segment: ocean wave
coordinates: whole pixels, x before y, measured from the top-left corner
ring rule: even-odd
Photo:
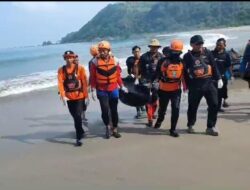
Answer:
[[[21,75],[16,77],[16,78],[5,80],[0,81],[0,97],[3,97],[16,94],[20,94],[42,89],[48,88],[50,87],[57,86],[57,71],[55,70],[51,70],[49,71],[48,71],[32,73],[28,75]],[[119,58],[118,57],[121,68],[124,69],[126,68],[126,58]],[[87,68],[85,66],[87,73],[85,74],[89,75]]]
[[[42,89],[54,86],[58,85],[57,84],[57,71],[44,71],[46,72],[42,72],[32,73],[33,74],[19,76],[15,78],[7,80],[0,81],[0,97],[8,96],[11,95],[15,94],[19,94],[32,91],[35,90]]]

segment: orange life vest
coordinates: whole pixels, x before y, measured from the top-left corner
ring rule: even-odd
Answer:
[[[104,84],[117,83],[117,66],[113,57],[110,56],[109,60],[106,63],[103,59],[97,58],[97,62],[96,67],[97,65],[96,79],[98,84]]]
[[[175,91],[181,88],[181,80],[183,76],[183,72],[184,68],[182,63],[172,63],[167,60],[161,66],[161,72],[162,74],[161,79],[159,84],[159,88],[164,91]]]

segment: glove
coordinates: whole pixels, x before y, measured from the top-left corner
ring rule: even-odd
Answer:
[[[89,98],[86,98],[85,103],[86,106],[88,106],[90,101]]]
[[[139,79],[136,79],[134,84],[137,85],[139,84]]]
[[[218,82],[218,87],[220,90],[223,86],[223,82],[222,79],[219,79]]]
[[[122,86],[121,89],[123,91],[126,93],[128,93],[128,89],[124,86]]]
[[[133,78],[134,78],[136,77],[132,74],[129,75]]]

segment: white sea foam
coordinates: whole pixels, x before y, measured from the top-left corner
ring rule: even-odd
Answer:
[[[43,89],[55,86],[57,85],[57,71],[50,70],[50,71],[31,73],[33,74],[19,76],[15,78],[7,80],[4,80],[0,81],[0,97],[9,96],[9,95],[25,93],[32,91],[37,90]],[[120,63],[121,68],[124,69],[126,68],[126,58],[118,58]],[[88,76],[89,74],[86,68],[87,74]]]

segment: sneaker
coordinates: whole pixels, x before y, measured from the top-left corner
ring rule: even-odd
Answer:
[[[161,127],[161,123],[160,122],[156,122],[154,126],[155,129],[157,129]]]
[[[113,134],[112,135],[116,138],[120,138],[122,136],[117,132],[113,132]]]
[[[81,140],[76,140],[76,142],[75,146],[77,147],[82,146],[82,144]]]
[[[175,130],[173,131],[174,130],[169,130],[170,134],[170,136],[175,137],[179,137],[179,135]]]
[[[108,140],[110,137],[110,131],[109,126],[106,126],[106,131],[105,136]]]
[[[229,107],[229,104],[228,103],[224,101],[222,106],[226,108],[227,107]]]
[[[219,134],[219,132],[217,128],[215,127],[211,127],[213,128],[207,128],[206,130],[206,134],[209,135],[214,136],[218,136]]]
[[[187,132],[191,134],[195,133],[195,131],[192,126],[188,126]]]
[[[153,127],[153,121],[147,121],[149,122],[145,125],[148,127]]]

